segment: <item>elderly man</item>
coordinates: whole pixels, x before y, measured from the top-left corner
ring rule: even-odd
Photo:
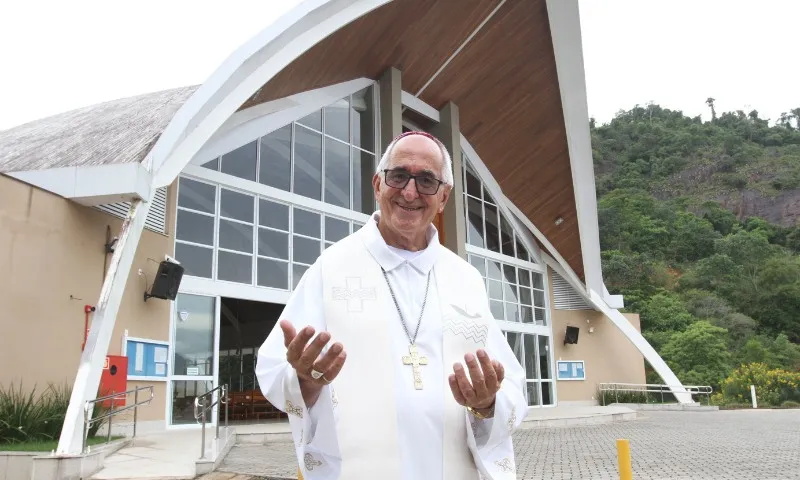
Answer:
[[[389,144],[372,182],[379,209],[362,229],[328,248],[308,270],[290,298],[279,323],[259,349],[256,372],[263,394],[288,415],[304,480],[330,479],[439,480],[516,479],[516,472],[511,434],[525,417],[524,372],[491,315],[482,277],[472,266],[440,244],[432,219],[444,209],[454,183],[450,156],[441,142],[424,132],[408,132]]]

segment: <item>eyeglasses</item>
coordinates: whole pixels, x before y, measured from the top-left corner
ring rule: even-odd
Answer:
[[[418,175],[414,175],[402,169],[384,169],[384,175],[385,183],[392,188],[404,189],[412,178],[414,179],[417,192],[423,195],[433,195],[437,193],[440,187],[444,183],[429,174],[425,173]]]

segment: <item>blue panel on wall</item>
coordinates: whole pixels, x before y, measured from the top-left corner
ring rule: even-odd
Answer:
[[[556,371],[558,380],[585,380],[585,370],[583,361],[557,361],[557,367]]]
[[[146,341],[128,340],[126,351],[128,359],[128,377],[167,377],[167,372],[168,346],[157,343],[151,343]]]

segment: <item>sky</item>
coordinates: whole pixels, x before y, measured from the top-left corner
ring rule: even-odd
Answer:
[[[203,82],[231,52],[299,2],[299,0],[229,0],[212,2],[193,0],[70,0],[8,0],[0,8],[0,130],[54,114],[108,100]],[[717,111],[757,109],[762,118],[776,119],[781,113],[800,106],[797,22],[800,17],[800,1],[786,0],[579,0],[589,114],[604,124],[618,111],[651,102],[692,115],[710,116],[705,98],[715,97]]]

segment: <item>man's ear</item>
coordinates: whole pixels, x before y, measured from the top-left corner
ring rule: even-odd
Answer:
[[[382,180],[381,174],[376,172],[373,176],[372,183],[374,195],[376,201],[378,200],[378,196]]]
[[[449,199],[452,192],[452,187],[448,185],[446,185],[443,191],[442,196],[442,202],[439,208],[439,213],[442,213]]]

